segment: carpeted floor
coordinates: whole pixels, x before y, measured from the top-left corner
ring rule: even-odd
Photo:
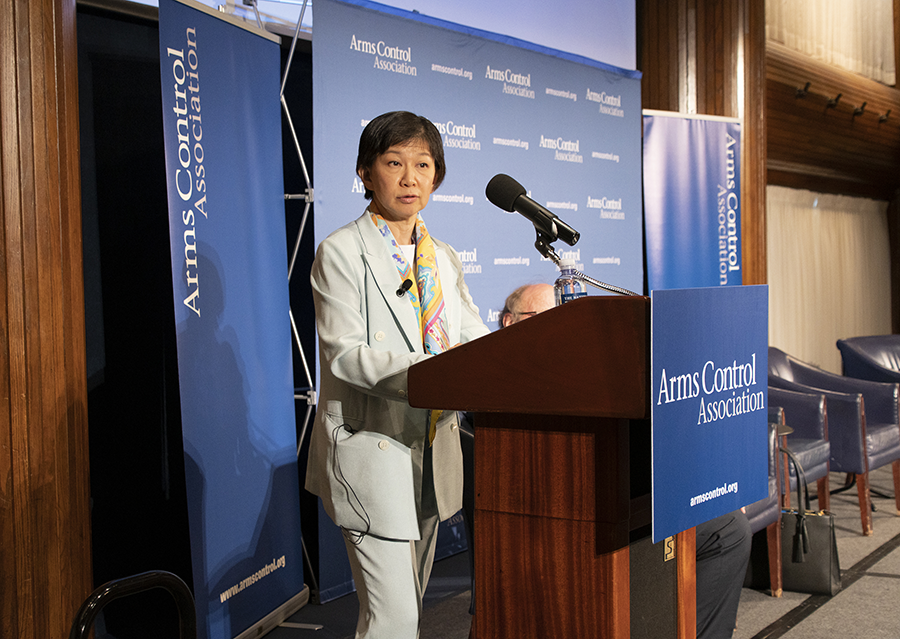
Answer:
[[[792,639],[881,639],[900,639],[900,518],[896,514],[894,500],[879,497],[873,493],[873,500],[877,510],[873,514],[874,535],[867,537],[862,535],[856,488],[831,496],[831,511],[836,515],[836,534],[844,589],[833,597],[812,596],[786,591],[780,599],[771,598],[767,593],[743,589],[734,639],[775,639],[780,636]],[[894,494],[891,470],[888,465],[871,473],[871,489],[890,495]],[[843,475],[831,474],[830,479],[832,490],[843,483]]]
[[[786,592],[779,598],[773,598],[766,592],[748,589],[743,590],[734,639],[857,639],[900,639],[900,518],[896,514],[893,500],[872,495],[877,509],[873,514],[874,534],[868,537],[862,535],[855,488],[832,496],[832,511],[836,514],[838,553],[840,558],[844,589],[833,598]],[[427,594],[421,639],[467,639],[469,630],[469,570],[467,557],[464,553],[437,562]],[[353,638],[358,609],[355,595],[350,595],[324,605],[307,605],[268,635],[272,639],[305,639],[310,636],[325,639]],[[890,495],[894,493],[891,471],[889,466],[872,472],[872,489]],[[843,484],[843,475],[831,474],[832,489]],[[314,625],[322,626],[314,631],[308,627]]]

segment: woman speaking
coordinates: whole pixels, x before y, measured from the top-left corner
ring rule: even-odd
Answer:
[[[414,639],[418,636],[423,595],[432,567],[438,524],[461,509],[463,474],[457,413],[409,407],[407,396],[407,370],[412,364],[488,333],[465,285],[458,256],[450,246],[430,236],[420,212],[444,178],[446,170],[440,134],[428,119],[406,112],[390,112],[372,119],[361,135],[356,169],[370,202],[362,216],[328,236],[318,248],[311,276],[320,346],[320,396],[311,439],[306,488],[321,498],[328,514],[343,532],[360,604],[357,639]]]

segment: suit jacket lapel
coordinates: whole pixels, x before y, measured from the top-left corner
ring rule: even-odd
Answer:
[[[396,292],[401,284],[399,272],[393,262],[386,242],[367,212],[356,221],[365,251],[364,258],[385,304],[391,311],[412,352],[423,352],[422,343],[417,315],[407,296],[397,297]]]

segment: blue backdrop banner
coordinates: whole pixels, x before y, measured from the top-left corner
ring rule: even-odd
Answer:
[[[502,31],[512,37],[584,56],[628,69],[636,69],[636,6],[633,0],[558,0],[551,5],[542,0],[494,0],[487,2],[480,0],[388,0],[384,4],[471,26],[482,29]]]
[[[363,187],[354,170],[360,134],[369,120],[387,111],[407,110],[429,118],[442,134],[448,176],[422,214],[432,235],[453,245],[463,264],[466,281],[485,322],[495,329],[506,297],[520,284],[554,281],[559,273],[534,247],[536,236],[532,223],[517,214],[502,211],[487,200],[484,189],[494,174],[506,173],[521,183],[532,197],[582,233],[574,248],[557,241],[555,247],[560,256],[574,258],[590,276],[634,290],[643,290],[640,129],[640,74],[546,47],[363,0],[316,0],[313,45],[313,85],[316,242],[361,215],[366,206]],[[437,556],[466,547],[459,515],[441,525]],[[341,593],[341,587],[330,580],[347,578],[346,558],[320,556],[321,563],[333,561],[331,570],[323,565],[319,585],[323,592]],[[332,533],[320,528],[320,540]]]
[[[676,113],[644,112],[644,197],[648,284],[650,289],[741,285],[740,166],[741,131],[739,121],[733,119],[684,116]]]
[[[199,638],[231,639],[304,590],[300,543],[299,494],[292,373],[280,125],[280,50],[277,38],[234,25],[198,2],[160,0],[161,77],[177,347],[194,588],[198,617]]]
[[[765,285],[652,291],[651,409],[653,446],[653,538],[655,542],[768,496],[767,411],[768,289]]]
[[[360,132],[370,119],[389,110],[408,110],[429,118],[441,132],[446,154],[447,177],[422,214],[432,235],[451,244],[461,256],[467,283],[485,321],[494,328],[506,296],[521,283],[554,281],[558,271],[534,249],[535,232],[531,223],[517,214],[504,212],[486,200],[485,187],[494,174],[505,173],[519,181],[532,197],[582,233],[574,248],[557,241],[556,250],[564,257],[574,257],[590,276],[634,290],[642,290],[643,280],[639,74],[547,48],[364,1],[319,0],[315,6],[316,25],[313,46],[315,197],[315,232],[317,241],[364,212],[363,187],[354,170]]]

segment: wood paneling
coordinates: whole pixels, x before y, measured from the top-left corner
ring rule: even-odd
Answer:
[[[891,198],[888,213],[889,235],[891,259],[892,333],[900,333],[900,191],[895,191]],[[900,0],[893,0],[893,21],[895,66],[896,73],[900,73]]]
[[[676,535],[676,557],[679,578],[678,597],[685,599],[678,605],[677,632],[678,639],[685,639],[696,635],[696,528],[691,528]]]
[[[740,0],[724,3],[713,0],[641,0],[638,4],[639,26],[639,66],[642,72],[642,108],[694,114],[742,118],[742,168],[741,172],[743,280],[746,284],[766,283],[765,220],[766,153],[765,74],[765,0]]]
[[[774,43],[768,43],[766,55],[767,183],[799,189],[885,200],[891,203],[888,214],[891,251],[892,331],[900,332],[900,233],[898,194],[900,190],[900,91],[854,73],[825,64]],[[900,60],[900,1],[894,0],[895,59]],[[854,112],[865,104],[862,113]]]
[[[768,282],[766,241],[766,171],[768,118],[763,106],[766,102],[765,65],[765,0],[748,0],[744,25],[743,69],[744,81],[741,188],[743,210],[742,219],[743,284],[764,284]]]
[[[768,43],[766,58],[766,70],[769,183],[833,193],[861,195],[889,200],[900,183],[900,91],[854,73],[825,64],[774,43]],[[857,108],[863,108],[862,114],[853,115]],[[806,88],[807,82],[810,86],[805,94],[799,91]]]
[[[626,637],[630,635],[629,484],[629,421],[594,417],[477,413],[475,467],[477,493],[475,523],[475,567],[477,584],[476,611],[479,637]],[[511,455],[497,451],[518,451]]]
[[[0,587],[0,628],[3,636],[25,638],[66,637],[76,610],[91,588],[87,427],[78,143],[75,0],[0,0],[0,190],[0,349],[5,355],[0,361]]]
[[[519,515],[478,510],[476,516],[476,548],[495,557],[495,564],[503,567],[499,575],[489,571],[486,563],[476,563],[476,582],[479,586],[476,608],[479,637],[628,637],[631,629],[628,602],[629,584],[629,552],[627,546],[600,556],[595,551],[595,527],[594,523],[564,519],[535,519]],[[511,538],[522,540],[516,548],[498,541]],[[573,612],[573,602],[589,601],[591,605],[578,605]],[[546,629],[543,634],[534,629]]]
[[[737,70],[747,57],[743,55],[745,33],[752,12],[765,7],[754,0],[740,0],[734,3],[723,3],[710,0],[642,0],[639,4],[639,65],[642,72],[642,108],[698,114],[740,117],[740,79],[744,73]]]

